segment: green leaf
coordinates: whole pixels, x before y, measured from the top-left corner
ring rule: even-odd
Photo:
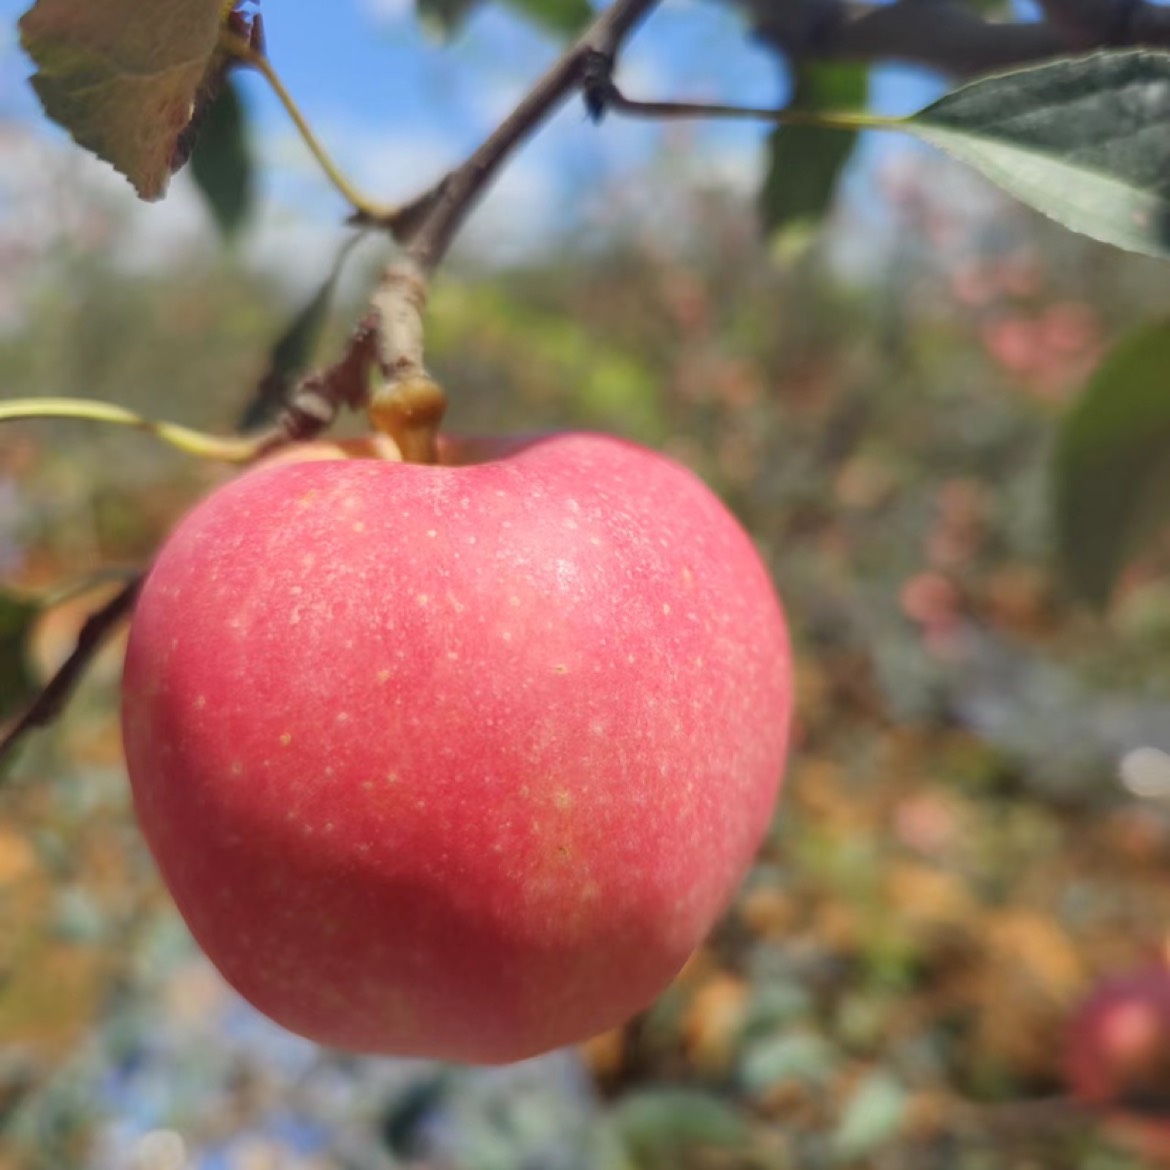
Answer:
[[[1166,523],[1170,513],[1170,371],[1170,319],[1140,328],[1121,341],[1101,363],[1082,395],[1063,420],[1054,459],[1054,505],[1057,552],[1060,564],[1075,589],[1097,606],[1105,605],[1121,570],[1149,534]]]
[[[418,18],[424,29],[443,40],[448,39],[455,35],[472,12],[478,5],[479,0],[416,0],[416,11]]]
[[[562,39],[579,32],[593,15],[593,10],[587,0],[504,0],[505,6],[518,15]],[[459,30],[482,0],[416,0],[416,12],[423,27],[443,40],[451,39]]]
[[[238,424],[241,429],[250,430],[273,421],[288,400],[289,393],[303,373],[314,363],[318,346],[327,323],[333,296],[347,261],[363,237],[360,232],[352,235],[341,244],[328,277],[304,306],[292,319],[270,351],[268,366]]]
[[[758,201],[764,232],[771,234],[814,226],[830,207],[839,178],[855,147],[857,133],[809,126],[779,126],[769,137],[769,165]],[[868,71],[863,65],[814,63],[802,66],[797,76],[790,109],[821,111],[864,108],[868,94]]]
[[[340,267],[338,264],[330,276],[293,318],[271,349],[267,368],[241,417],[239,425],[242,430],[252,430],[273,421],[287,401],[289,393],[299,377],[312,363],[316,347],[324,330]]]
[[[587,0],[505,0],[506,6],[519,15],[528,19],[545,30],[559,37],[567,38],[581,31],[594,12]]]
[[[1170,256],[1170,53],[1128,51],[1100,53],[986,78],[958,89],[898,125],[971,165],[1008,192],[1071,229],[1122,248],[1160,257]]]
[[[203,83],[221,67],[217,36],[225,13],[224,0],[156,0],[147,6],[137,0],[39,0],[20,18],[21,43],[38,68],[31,82],[48,116],[68,130],[78,144],[96,153],[129,179],[142,199],[160,199],[182,154],[179,143],[197,111]]]
[[[625,1096],[615,1107],[612,1117],[616,1130],[638,1165],[656,1165],[676,1152],[700,1146],[738,1149],[748,1141],[750,1130],[745,1118],[727,1102],[710,1094],[688,1089],[661,1088],[638,1091]]]
[[[229,80],[209,108],[191,157],[192,176],[203,194],[225,240],[231,240],[246,220],[251,209],[253,196],[253,179],[252,162],[247,142],[245,112],[236,86]]]
[[[39,685],[32,672],[27,653],[28,642],[32,627],[41,612],[41,606],[30,599],[8,590],[0,590],[0,721],[4,721],[21,711],[35,696],[39,690]]]
[[[843,1115],[832,1137],[832,1146],[837,1156],[844,1160],[852,1160],[870,1155],[896,1135],[904,1117],[907,1103],[907,1093],[903,1086],[889,1074],[879,1071],[871,1074],[858,1084],[844,1107]]]

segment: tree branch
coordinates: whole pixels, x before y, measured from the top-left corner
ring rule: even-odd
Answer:
[[[24,713],[9,727],[0,734],[0,763],[4,762],[20,741],[33,729],[47,725],[58,717],[85,671],[114,630],[132,611],[145,575],[140,573],[136,575],[107,603],[87,618],[80,631],[75,648]]]
[[[1042,0],[1047,20],[1030,23],[988,21],[963,0],[898,0],[890,4],[851,3],[846,0],[738,0],[754,21],[757,37],[790,58],[896,62],[917,65],[945,75],[966,77],[995,72],[1102,47],[1170,47],[1170,9],[1139,0]]]
[[[435,424],[442,414],[441,393],[427,377],[423,362],[421,320],[428,282],[466,219],[513,153],[576,91],[582,91],[589,111],[599,117],[608,101],[629,114],[648,116],[764,116],[776,121],[796,120],[793,114],[691,106],[684,103],[636,103],[623,98],[610,80],[616,54],[624,40],[658,0],[615,0],[537,82],[516,108],[463,163],[412,201],[379,218],[359,210],[352,222],[387,228],[405,250],[405,257],[388,267],[371,302],[371,318],[378,335],[378,362],[383,380],[369,399],[374,426],[393,435],[405,408],[411,427],[419,416],[417,391],[425,390],[425,415]],[[1060,56],[1100,44],[1170,46],[1170,8],[1160,8],[1144,0],[1042,0],[1051,16],[1038,23],[991,23],[963,0],[896,0],[889,4],[856,3],[852,0],[736,0],[754,19],[757,35],[791,59],[823,58],[902,61],[961,76],[986,73]],[[423,434],[418,450],[433,451],[432,434]]]
[[[391,224],[397,239],[406,244],[407,256],[424,279],[441,263],[456,233],[516,148],[520,146],[580,87],[589,61],[598,53],[612,59],[628,36],[659,0],[615,0],[535,84],[516,108],[466,161],[446,175],[434,187],[396,212]]]
[[[425,308],[428,282],[466,219],[513,153],[553,115],[573,93],[583,88],[590,67],[600,56],[611,63],[624,40],[659,0],[615,0],[534,84],[513,111],[464,162],[417,198],[379,219],[360,211],[351,223],[385,227],[405,249],[405,256],[388,266],[371,301],[371,316],[377,332],[377,361],[383,380],[369,395],[367,410],[376,429],[393,437],[406,459],[428,461],[436,457],[435,435],[446,405],[442,390],[427,376],[423,362],[422,314]]]
[[[1145,4],[1134,0],[1040,0],[1040,5],[1048,22],[1074,50],[1083,52],[1102,46],[1111,46],[1124,43],[1126,38],[1133,35],[1133,22]]]

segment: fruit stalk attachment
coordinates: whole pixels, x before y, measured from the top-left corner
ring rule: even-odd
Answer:
[[[367,412],[373,428],[394,440],[405,462],[437,463],[437,436],[446,408],[446,396],[442,389],[427,373],[423,364],[423,314],[427,297],[426,279],[420,268],[408,260],[391,265],[386,271],[372,300],[373,313],[377,321],[377,359],[383,378],[381,384],[371,392]]]

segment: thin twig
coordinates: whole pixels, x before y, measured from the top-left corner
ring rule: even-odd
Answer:
[[[314,439],[330,427],[343,406],[359,411],[367,404],[370,372],[374,367],[377,354],[377,333],[372,315],[357,325],[341,358],[333,365],[322,371],[314,371],[302,378],[292,392],[278,420],[267,430],[256,435],[257,458],[268,455],[288,444]]]
[[[146,574],[138,573],[110,601],[88,617],[79,632],[75,648],[27,709],[0,737],[0,765],[5,761],[20,741],[32,730],[46,725],[58,717],[86,669],[122,620],[131,613]]]
[[[511,113],[470,157],[426,192],[389,217],[396,238],[407,245],[407,255],[425,279],[440,264],[459,228],[516,148],[527,140],[581,85],[588,61],[598,53],[612,58],[631,31],[653,8],[659,0],[615,0],[545,73]]]
[[[599,79],[592,83],[586,98],[596,117],[608,111],[658,120],[683,119],[760,120],[782,125],[800,125],[847,131],[897,128],[902,122],[900,118],[873,114],[862,111],[821,111],[792,108],[755,107],[674,101],[641,101],[626,97],[612,81]]]

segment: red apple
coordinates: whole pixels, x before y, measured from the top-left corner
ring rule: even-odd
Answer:
[[[1065,1069],[1069,1085],[1078,1100],[1100,1111],[1117,1138],[1164,1165],[1170,1163],[1170,1125],[1166,1119],[1170,1104],[1170,966],[1160,961],[1104,980],[1073,1013],[1066,1032]]]
[[[490,1062],[516,1060],[602,1032],[646,1006],[670,981],[725,907],[769,824],[784,761],[790,705],[790,663],[784,621],[766,570],[740,526],[696,477],[660,455],[614,439],[580,434],[446,450],[448,460],[484,459],[461,466],[426,466],[366,459],[289,463],[255,469],[213,493],[177,527],[152,568],[134,616],[124,678],[123,734],[138,819],[190,931],[226,978],[260,1010],[296,1033],[348,1050]]]

